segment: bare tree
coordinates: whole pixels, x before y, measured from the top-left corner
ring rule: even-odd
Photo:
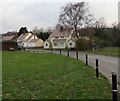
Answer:
[[[120,31],[120,23],[116,24],[118,23],[114,23],[112,24],[113,28],[113,38],[112,36],[114,43],[115,46],[120,46],[119,41],[120,43],[120,33],[119,35]]]
[[[93,28],[95,32],[94,34],[95,36],[100,38],[101,39],[104,37],[103,34],[104,29],[106,28],[105,19],[102,17],[100,17],[98,21],[95,21],[92,25]]]
[[[44,28],[41,28],[35,27],[32,32],[36,35],[42,32],[44,32]]]
[[[74,4],[70,3],[66,5],[67,6],[61,8],[62,11],[61,12],[59,16],[59,24],[66,28],[68,28],[73,29],[77,38],[79,38],[79,36],[81,36],[79,32],[80,29],[83,28],[87,27],[91,24],[90,23],[93,19],[92,15],[90,14],[89,13],[87,4],[83,3],[85,2],[79,2],[81,3],[76,3]]]
[[[52,27],[47,27],[45,30],[45,32],[51,33],[52,32],[54,28]]]

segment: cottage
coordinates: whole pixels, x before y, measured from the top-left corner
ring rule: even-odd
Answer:
[[[44,44],[44,48],[54,48],[58,49],[63,48],[75,48],[75,42],[76,38],[73,34],[73,30],[69,29],[58,28],[54,30],[49,37],[45,42]]]
[[[21,34],[17,39],[18,46],[27,47],[25,48],[30,47],[43,47],[43,43],[44,43],[40,38],[39,40],[37,36],[32,34],[33,33],[24,33],[26,34]]]

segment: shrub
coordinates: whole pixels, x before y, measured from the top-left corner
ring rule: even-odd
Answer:
[[[98,45],[100,47],[106,46],[106,42],[103,40],[97,37],[94,37],[93,39],[97,46]]]
[[[76,44],[74,45],[76,45],[76,49],[79,50],[83,51],[86,50],[90,49],[91,47],[91,40],[87,40],[83,38],[78,39],[76,40]]]
[[[17,42],[12,40],[6,40],[1,42],[3,43],[1,44],[17,44]]]

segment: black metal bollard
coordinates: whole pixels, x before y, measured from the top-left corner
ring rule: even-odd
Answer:
[[[86,53],[86,67],[88,64],[88,55]]]
[[[76,57],[78,60],[78,50],[76,53]]]
[[[99,72],[98,63],[98,59],[96,59],[96,78],[99,78]]]
[[[69,49],[67,52],[67,56],[69,57]]]
[[[60,50],[60,56],[61,54],[61,48]]]
[[[117,91],[118,93],[117,88],[117,74],[114,72],[112,72],[112,101],[117,101]]]

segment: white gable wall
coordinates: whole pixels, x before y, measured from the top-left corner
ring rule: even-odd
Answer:
[[[44,48],[46,49],[50,48],[50,43],[46,41],[44,44]]]
[[[32,34],[30,33],[23,39],[25,40],[29,38]]]
[[[67,47],[70,48],[75,48],[75,42],[71,40],[70,39],[67,43]]]
[[[27,47],[30,40],[33,39],[38,39],[38,37],[36,37],[36,36],[31,34],[30,36],[30,33],[27,37],[26,39],[25,37],[24,46],[25,47]],[[27,39],[32,35],[32,36],[28,41]],[[28,38],[28,36],[29,36],[29,37]],[[27,41],[26,42],[26,40],[27,40]]]

